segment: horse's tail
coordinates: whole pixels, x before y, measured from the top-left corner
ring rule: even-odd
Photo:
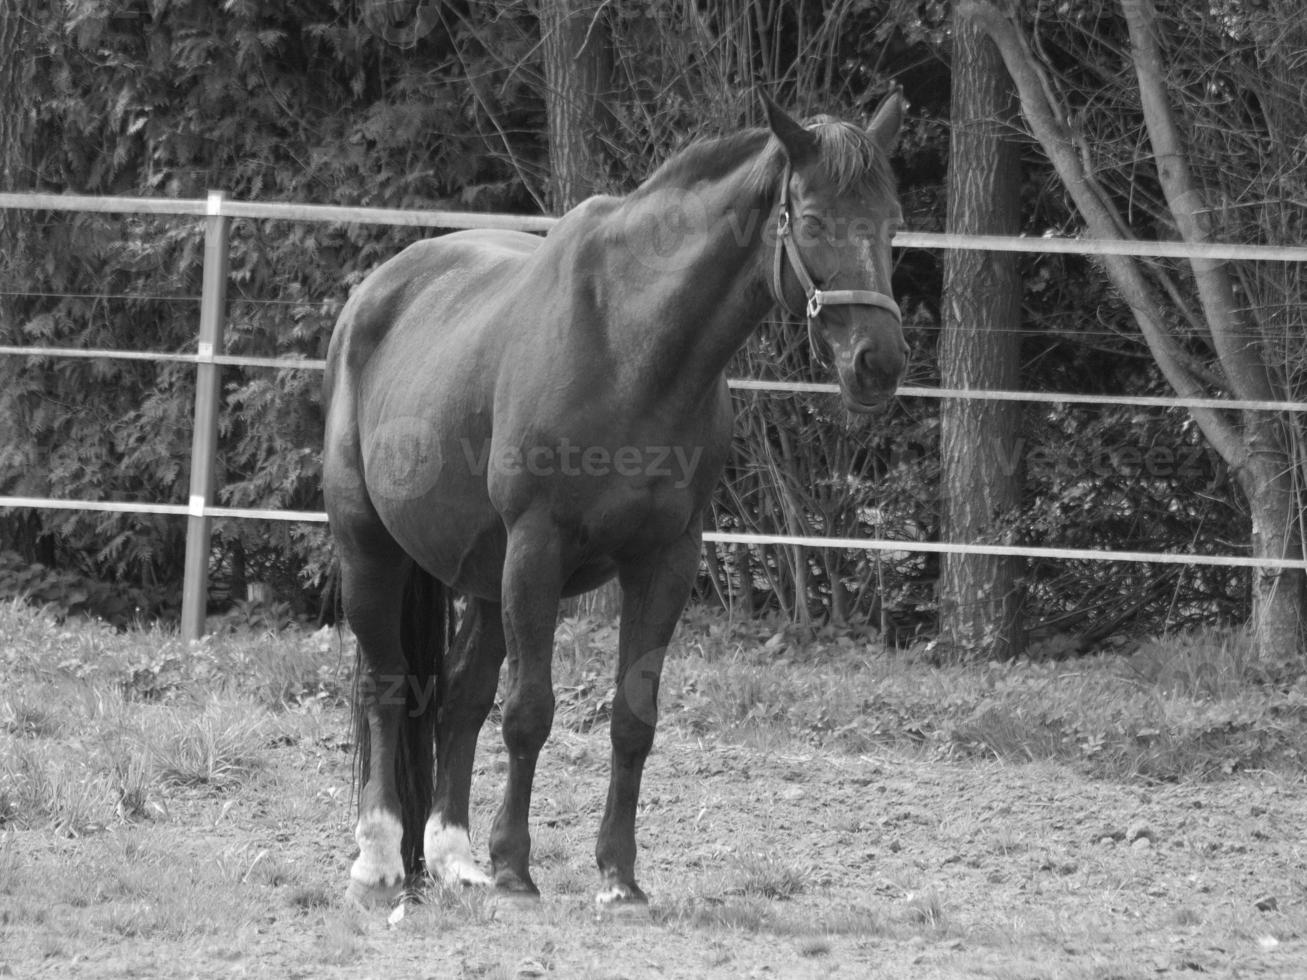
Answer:
[[[423,841],[425,826],[434,798],[434,773],[436,724],[439,707],[439,679],[443,657],[451,642],[455,615],[452,591],[414,563],[406,579],[401,611],[400,638],[406,666],[404,678],[376,678],[375,696],[404,698],[405,708],[394,756],[394,772],[403,832],[401,851],[406,873],[419,873],[423,866]],[[364,667],[360,652],[356,657],[353,719],[355,738],[355,785],[361,788],[367,777],[371,749],[369,727],[358,685]]]

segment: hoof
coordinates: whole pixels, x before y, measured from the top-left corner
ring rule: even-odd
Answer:
[[[484,887],[492,884],[491,878],[481,870],[473,856],[467,829],[460,825],[446,825],[439,814],[433,814],[428,820],[424,834],[424,847],[427,869],[432,878],[448,888],[467,887]]]
[[[490,893],[486,905],[496,918],[511,918],[535,915],[543,906],[538,891],[505,890],[497,887]]]
[[[382,883],[377,885],[368,885],[356,879],[351,879],[346,891],[346,901],[365,910],[374,910],[380,908],[393,906],[400,898],[403,892],[403,878],[393,884]]]
[[[493,884],[491,878],[472,862],[454,860],[446,862],[434,869],[428,867],[429,873],[446,888],[456,889],[461,888],[487,888]]]
[[[528,875],[519,875],[512,871],[505,869],[499,869],[494,877],[495,894],[517,894],[535,898],[539,898],[539,890]]]
[[[539,908],[540,903],[540,892],[529,877],[523,878],[510,871],[502,870],[495,877],[491,901],[496,908],[504,910],[523,910]]]
[[[375,809],[360,817],[355,832],[359,853],[351,868],[347,899],[365,908],[394,904],[400,897],[405,883],[405,870],[401,858],[402,828],[399,820],[387,811]]]
[[[595,901],[596,906],[602,913],[621,916],[643,916],[648,914],[648,898],[637,885],[610,882],[597,893]]]

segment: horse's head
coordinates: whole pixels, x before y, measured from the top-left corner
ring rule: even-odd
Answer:
[[[833,354],[844,403],[851,411],[864,412],[879,408],[893,395],[906,369],[908,348],[903,335],[900,310],[892,297],[890,241],[903,219],[887,157],[900,129],[905,101],[897,89],[882,102],[867,129],[824,118],[803,127],[764,96],[769,125],[784,158],[776,217],[776,240],[770,275],[774,297],[789,311],[807,316],[809,329],[821,335]]]

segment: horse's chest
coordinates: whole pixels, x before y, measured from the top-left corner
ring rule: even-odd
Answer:
[[[625,552],[653,550],[683,534],[698,509],[696,498],[689,487],[680,487],[668,484],[650,486],[614,485],[601,492],[579,513],[564,516],[563,525],[573,527],[573,543],[581,555],[619,555]]]

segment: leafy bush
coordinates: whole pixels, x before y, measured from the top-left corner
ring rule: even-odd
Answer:
[[[440,24],[399,55],[356,0],[277,0],[215,4],[82,0],[75,4],[28,5],[32,49],[22,172],[40,190],[180,198],[221,187],[239,199],[518,212],[540,211],[548,179],[544,88],[535,5],[525,0],[438,5]],[[941,230],[947,144],[949,5],[882,3],[696,3],[635,0],[603,5],[617,71],[610,132],[603,134],[609,189],[623,192],[686,141],[759,120],[755,82],[798,109],[865,115],[891,78],[903,79],[914,104],[896,159],[910,227]],[[938,405],[913,399],[876,421],[851,420],[826,397],[738,394],[738,437],[711,515],[718,530],[939,540]],[[185,503],[195,373],[191,365],[31,357],[0,357],[0,493]],[[6,291],[0,296],[0,344],[191,352],[204,249],[202,223],[189,218],[34,212],[17,228],[23,247],[0,247]],[[1111,453],[1133,448],[1181,459],[1199,444],[1193,427],[1172,414],[1059,407],[1026,414],[1026,496],[1018,513],[996,516],[993,538],[1031,544],[1225,550],[1225,539],[1245,536],[1246,517],[1229,504],[1225,474],[1203,471],[1198,495],[1191,474],[1119,468]],[[185,526],[178,517],[61,511],[0,515],[0,545],[23,556],[0,559],[0,596],[26,594],[65,615],[96,615],[115,625],[176,615]],[[230,224],[229,352],[303,360],[323,357],[331,327],[352,286],[426,230],[240,219]],[[937,557],[919,554],[721,546],[707,550],[699,594],[749,615],[779,615],[796,622],[867,623],[903,647],[934,630]],[[1245,571],[1028,561],[1023,582],[1027,621],[1054,621],[1086,646],[1125,631],[1137,635],[1241,617],[1247,609]],[[237,507],[320,509],[322,420],[317,372],[230,367],[222,373],[218,500]],[[1161,392],[1124,309],[1085,257],[1043,256],[1027,259],[1022,371],[1032,390]],[[266,582],[295,618],[312,613],[333,561],[326,529],[278,522],[216,521],[211,564],[214,612],[242,599],[246,582]],[[912,385],[933,384],[942,273],[939,254],[904,249],[893,276],[914,347]],[[800,328],[771,322],[731,366],[732,373],[789,381],[827,380]],[[1066,203],[1029,160],[1024,229],[1034,235],[1077,227]],[[237,608],[235,617],[263,629],[286,625],[284,610]],[[1085,471],[1084,460],[1111,459],[1107,472]]]
[[[12,551],[0,551],[0,602],[22,600],[47,609],[59,620],[74,616],[98,619],[121,629],[139,622],[168,607],[175,600],[156,591],[152,594],[143,589],[117,586],[69,568],[50,568],[38,562],[29,562]]]

